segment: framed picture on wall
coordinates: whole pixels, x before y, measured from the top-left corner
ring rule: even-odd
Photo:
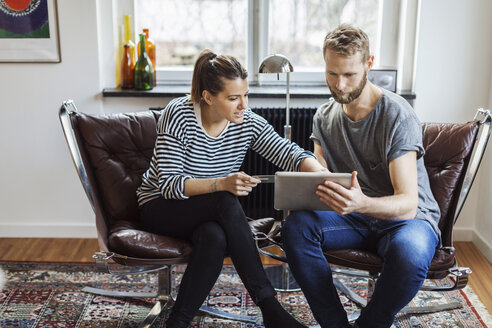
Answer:
[[[56,0],[0,0],[0,62],[59,62],[61,61]]]
[[[397,85],[397,69],[371,69],[368,74],[368,79],[374,84],[380,87],[396,93]]]

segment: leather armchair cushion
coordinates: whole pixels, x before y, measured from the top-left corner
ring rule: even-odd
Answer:
[[[128,221],[117,221],[109,233],[108,242],[110,250],[119,254],[123,254],[131,257],[153,259],[162,259],[187,257],[191,254],[192,247],[191,243],[180,239],[156,234],[144,231],[137,223]],[[252,232],[261,232],[268,234],[272,228],[275,221],[274,218],[263,218],[254,220],[250,219],[248,222]]]
[[[465,168],[469,159],[478,128],[476,122],[469,122],[467,123],[426,123],[422,124],[423,132],[423,143],[425,151],[424,160],[429,177],[430,186],[434,196],[441,210],[441,218],[439,224],[442,236],[443,246],[452,246],[452,229],[454,222],[454,214],[458,197],[458,192],[463,180]]]
[[[357,269],[361,270],[365,270],[371,272],[380,272],[383,262],[381,258],[376,254],[372,252],[368,251],[353,249],[344,249],[342,250],[333,250],[324,252],[324,254],[330,264],[340,265]]]
[[[254,219],[248,218],[248,223],[253,233],[260,232],[267,234],[270,232],[275,222],[275,218],[268,217],[266,218]]]
[[[380,272],[383,264],[382,259],[376,254],[369,251],[350,249],[346,249],[344,250],[340,250],[326,251],[324,254],[330,264],[339,265],[372,272]],[[455,249],[452,247],[445,247],[437,250],[431,263],[428,274],[428,277],[433,279],[437,278],[441,278],[445,276],[448,269],[453,267],[456,263],[455,256]]]
[[[136,190],[141,183],[141,176],[148,168],[157,136],[156,129],[156,122],[160,116],[160,112],[144,111],[139,113],[95,115],[77,113],[77,121],[80,137],[89,161],[90,168],[94,181],[97,185],[97,191],[102,202],[102,207],[110,227],[118,221],[138,222],[139,218]]]
[[[189,242],[179,239],[171,237],[163,236],[144,231],[133,222],[125,221],[118,221],[110,231],[108,241],[109,247],[111,251],[131,257],[153,259],[160,259],[188,257],[191,253],[192,247]]]
[[[265,235],[269,235],[275,223],[275,219],[270,217],[266,217],[268,218],[252,219],[248,218],[248,223],[253,234],[253,235],[258,232],[264,233]],[[269,241],[265,239],[258,242],[258,247],[263,248],[261,247],[265,247],[269,245]]]

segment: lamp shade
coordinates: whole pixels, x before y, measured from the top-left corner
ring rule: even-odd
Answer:
[[[293,67],[288,58],[282,55],[278,54],[274,54],[269,56],[264,59],[260,65],[259,69],[259,73],[277,73],[293,72]]]

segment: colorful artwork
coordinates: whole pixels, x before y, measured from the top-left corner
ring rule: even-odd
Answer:
[[[0,38],[18,39],[21,38],[31,38],[50,39],[50,34],[48,8],[47,0],[0,0]]]
[[[56,0],[0,0],[0,62],[50,62],[57,63],[61,62],[61,58],[59,42],[59,35],[57,17],[57,7]]]

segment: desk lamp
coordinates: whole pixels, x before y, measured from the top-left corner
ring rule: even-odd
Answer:
[[[279,73],[286,73],[286,122],[284,126],[284,137],[289,140],[291,140],[290,110],[289,106],[290,96],[289,86],[290,82],[290,72],[293,72],[293,67],[288,58],[279,54],[275,54],[267,57],[262,61],[259,67],[259,73],[272,73],[277,74],[277,81],[279,78]],[[283,292],[296,291],[300,289],[296,281],[291,275],[290,271],[288,268],[287,263],[284,263],[280,266],[274,266],[266,268],[265,269],[267,276],[276,290]],[[288,211],[284,211],[284,219],[286,216]]]
[[[263,60],[259,67],[259,73],[277,73],[277,79],[279,79],[279,73],[286,73],[286,122],[284,126],[284,137],[291,141],[290,109],[289,107],[290,95],[289,87],[290,81],[290,72],[293,72],[293,67],[288,58],[282,55],[278,54],[274,54],[267,57]]]

